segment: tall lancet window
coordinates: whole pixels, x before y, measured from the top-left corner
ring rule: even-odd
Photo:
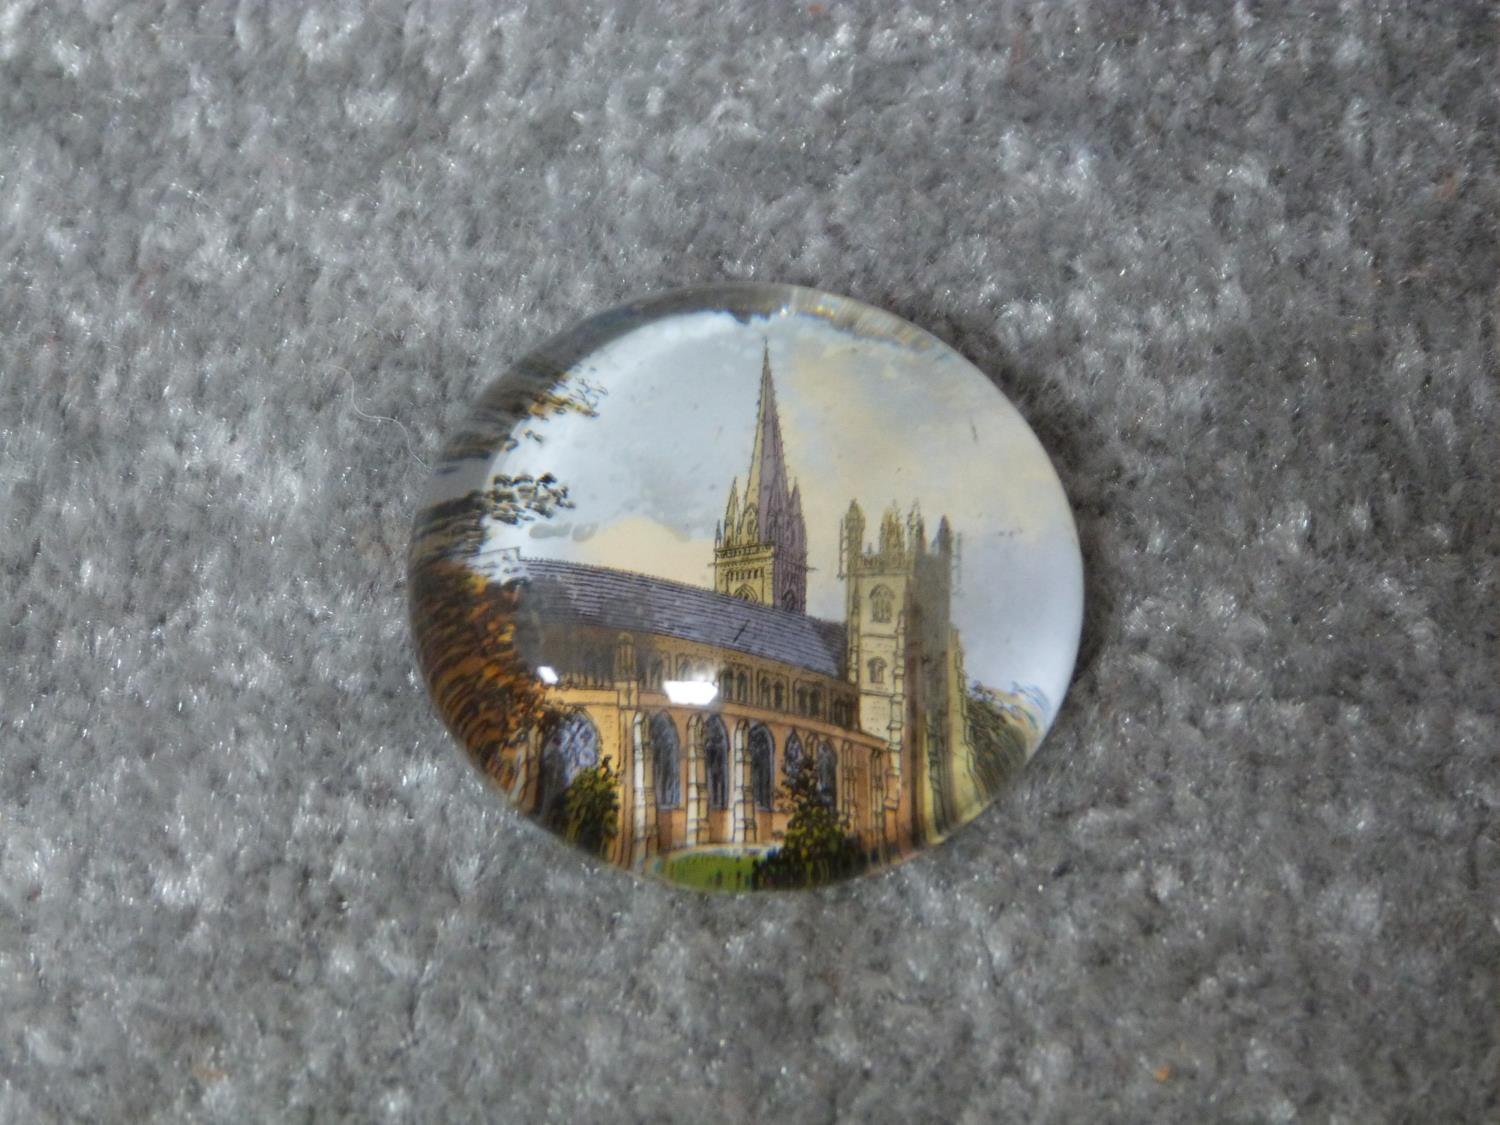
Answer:
[[[561,823],[567,788],[581,770],[594,767],[598,762],[599,733],[588,717],[581,712],[574,712],[567,717],[553,733],[542,749],[538,785],[537,813],[547,823]]]
[[[753,798],[758,808],[768,810],[772,808],[774,795],[774,741],[770,732],[764,725],[756,724],[749,732],[749,746],[751,770],[751,785]]]
[[[805,752],[802,742],[794,731],[787,738],[784,749],[784,756],[783,770],[788,777],[794,777],[801,768],[805,759]]]
[[[818,794],[821,801],[830,808],[835,807],[837,794],[837,764],[835,754],[830,744],[825,742],[819,746],[815,760],[818,778]]]
[[[652,717],[649,726],[649,733],[654,771],[656,804],[662,808],[675,808],[680,800],[679,741],[674,723],[666,713],[659,712]]]
[[[728,738],[724,723],[716,716],[710,716],[704,726],[704,753],[708,787],[708,804],[711,809],[725,809],[728,805]]]

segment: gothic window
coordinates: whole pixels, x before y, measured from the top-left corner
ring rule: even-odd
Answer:
[[[783,769],[788,777],[794,776],[801,767],[805,758],[805,751],[802,743],[797,734],[794,732],[788,735],[784,749]]]
[[[774,741],[770,731],[763,725],[757,724],[750,729],[748,741],[750,757],[752,795],[757,807],[768,810],[772,808],[774,791]]]
[[[581,712],[574,712],[567,717],[546,742],[541,755],[536,814],[547,823],[559,823],[563,812],[564,793],[579,771],[595,766],[598,758],[599,736],[594,724]]]
[[[691,663],[690,658],[686,656],[679,656],[677,663],[677,680],[688,680],[692,678]]]
[[[708,801],[710,809],[725,809],[728,805],[728,738],[724,723],[716,716],[709,716],[704,725],[704,754],[708,788]]]
[[[806,688],[799,685],[796,689],[795,693],[796,699],[796,709],[798,713],[807,714],[807,692]]]
[[[720,670],[718,678],[718,687],[720,696],[727,701],[734,699],[734,681],[733,672],[727,667]]]
[[[650,666],[647,686],[657,690],[661,690],[664,679],[664,664],[662,660],[658,658],[653,660]]]
[[[886,668],[886,662],[879,658],[873,658],[868,663],[868,679],[870,683],[879,684],[884,682],[884,676]]]
[[[837,792],[837,766],[836,757],[830,743],[824,742],[818,747],[816,759],[819,795],[825,805],[834,808]]]
[[[743,703],[749,701],[749,693],[746,673],[742,671],[736,676],[736,697],[737,701]]]
[[[886,623],[890,622],[893,610],[894,596],[891,590],[883,584],[874,588],[870,595],[872,620],[877,623]]]
[[[769,679],[763,676],[760,680],[759,685],[759,698],[760,706],[768,709],[771,705],[771,691]]]
[[[655,793],[657,806],[661,808],[674,808],[679,804],[680,796],[679,743],[675,726],[669,716],[663,712],[659,712],[650,719],[649,736],[655,779]]]
[[[811,691],[809,699],[810,713],[812,717],[821,719],[822,715],[822,699],[820,690],[815,689]]]
[[[754,588],[747,583],[734,592],[736,597],[750,602],[758,602],[758,597]]]
[[[759,543],[756,506],[752,504],[747,507],[744,513],[741,529],[741,537],[748,543]]]
[[[773,705],[776,710],[782,710],[784,707],[784,687],[782,683],[776,682],[773,686]]]
[[[841,803],[846,813],[852,817],[857,807],[855,758],[853,749],[846,745],[841,752],[841,778],[842,794]]]

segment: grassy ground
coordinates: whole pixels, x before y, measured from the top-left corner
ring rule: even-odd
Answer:
[[[758,855],[715,851],[702,851],[665,857],[661,862],[660,874],[675,884],[699,889],[732,891],[751,890],[751,874]]]

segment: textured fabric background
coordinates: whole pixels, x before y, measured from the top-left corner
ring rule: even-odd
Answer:
[[[399,5],[5,3],[0,26],[0,1119],[739,1121],[1474,1121],[1500,1118],[1500,663],[1497,659],[1497,220],[1500,204],[1500,37],[1487,4],[1347,5],[928,4],[533,5],[432,3]],[[1051,450],[1077,509],[1090,577],[1083,653],[1072,696],[1022,786],[949,845],[886,876],[803,897],[709,898],[638,883],[565,852],[489,795],[428,710],[407,643],[403,557],[408,523],[441,434],[505,364],[572,320],[647,290],[734,278],[811,283],[888,307],[935,331],[998,378]]]

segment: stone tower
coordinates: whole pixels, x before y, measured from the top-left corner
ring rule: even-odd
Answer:
[[[714,561],[714,590],[763,604],[805,613],[807,576],[806,537],[799,486],[789,486],[767,346],[764,353],[756,424],[750,468],[742,495],[737,477],[732,484],[723,521],[716,530]]]
[[[949,621],[954,541],[946,517],[929,545],[921,516],[914,506],[904,523],[894,504],[882,517],[873,548],[865,546],[865,516],[857,503],[852,501],[841,523],[840,570],[846,584],[847,677],[859,688],[859,724],[865,731],[886,737],[891,750],[885,789],[888,810],[895,814],[899,842],[917,845],[947,821],[949,730],[945,720],[953,696],[951,650],[956,641]]]

